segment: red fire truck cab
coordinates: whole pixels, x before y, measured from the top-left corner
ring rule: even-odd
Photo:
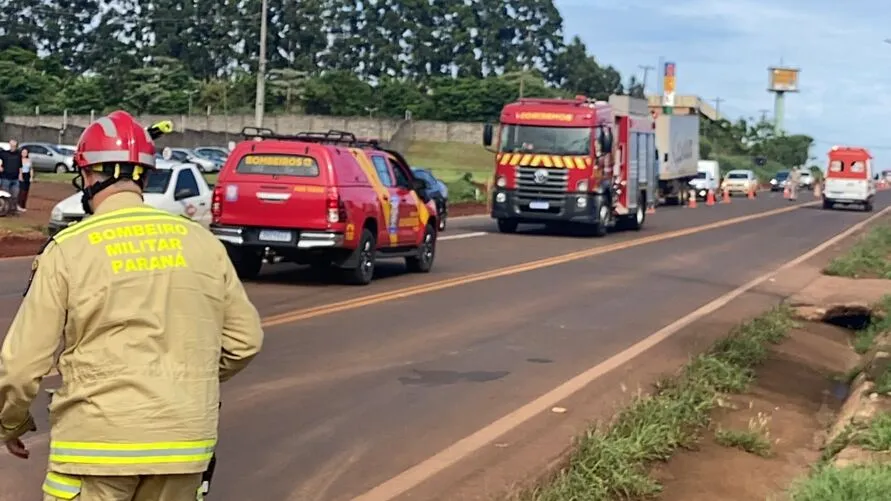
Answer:
[[[593,235],[602,236],[611,228],[640,230],[644,224],[647,207],[655,202],[651,194],[656,186],[657,163],[654,122],[645,100],[622,96],[611,96],[609,102],[593,100],[580,96],[575,99],[524,99],[505,105],[501,113],[498,137],[494,137],[494,127],[488,123],[484,130],[483,144],[488,148],[494,144],[496,156],[491,215],[497,221],[500,232],[514,233],[520,223],[570,223],[585,229]]]

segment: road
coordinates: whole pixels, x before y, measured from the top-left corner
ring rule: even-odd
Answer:
[[[239,501],[252,499],[337,501],[352,499],[454,444],[706,303],[775,268],[869,216],[859,211],[824,211],[812,205],[807,192],[796,209],[779,195],[762,194],[756,201],[734,198],[732,204],[696,208],[659,208],[641,232],[614,233],[603,239],[559,236],[535,229],[518,235],[499,235],[488,217],[454,220],[440,243],[434,272],[428,275],[407,275],[400,264],[381,265],[378,279],[369,288],[348,287],[290,266],[277,266],[246,287],[264,319],[267,335],[265,349],[249,369],[224,387],[218,474],[210,499]],[[35,455],[27,463],[0,454],[0,500],[37,501],[46,453],[45,395],[40,396],[34,408],[42,431],[28,439]],[[0,330],[6,332],[28,276],[29,260],[0,260]],[[485,465],[471,462],[475,470],[432,488],[423,483],[398,499],[458,499],[448,492]],[[879,192],[876,211],[891,205],[891,192]],[[391,499],[377,494],[366,499]]]

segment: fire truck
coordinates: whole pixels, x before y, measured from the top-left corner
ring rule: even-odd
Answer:
[[[500,232],[513,234],[522,223],[570,224],[593,236],[604,236],[611,228],[639,230],[644,226],[647,208],[654,204],[658,173],[654,122],[645,100],[624,96],[611,96],[608,101],[598,101],[579,96],[574,99],[549,99],[527,98],[505,105],[501,113],[497,138],[493,124],[486,124],[483,133],[483,144],[496,153],[491,215],[496,220]]]

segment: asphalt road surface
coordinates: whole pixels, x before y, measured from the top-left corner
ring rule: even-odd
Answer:
[[[426,275],[405,274],[402,263],[380,264],[378,279],[367,287],[350,287],[286,264],[270,267],[258,281],[245,285],[264,319],[267,335],[264,350],[249,369],[224,386],[219,462],[210,500],[350,500],[427,459],[704,304],[802,254],[870,215],[859,211],[821,211],[808,192],[796,204],[765,192],[755,200],[734,198],[731,204],[696,208],[659,208],[641,232],[614,233],[602,239],[556,235],[531,226],[514,235],[500,235],[488,217],[454,219],[440,241],[434,271]],[[20,461],[0,451],[0,500],[37,501],[44,472],[48,439],[45,408],[48,396],[41,394],[33,409],[41,431],[26,439],[33,451],[31,460]],[[0,333],[6,330],[19,303],[30,267],[30,259],[0,260]],[[456,485],[439,485],[434,493],[421,484],[398,499],[456,499],[448,494]],[[876,211],[891,204],[891,192],[878,193]],[[368,500],[394,498],[378,491]],[[59,384],[54,376],[45,385]]]

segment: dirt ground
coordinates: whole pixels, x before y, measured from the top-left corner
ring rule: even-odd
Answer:
[[[838,327],[819,323],[804,323],[791,332],[789,339],[774,349],[769,359],[757,372],[757,380],[747,394],[727,396],[713,416],[713,423],[696,450],[679,453],[664,465],[657,468],[655,475],[666,486],[660,501],[763,501],[767,499],[782,499],[782,494],[795,480],[808,472],[811,465],[818,461],[825,436],[834,416],[842,404],[847,389],[832,378],[848,371],[857,364],[858,357],[849,347],[850,332]],[[716,430],[745,431],[755,428],[770,442],[770,450],[766,457],[718,444]]]
[[[74,191],[73,187],[68,183],[38,182],[32,184],[26,213],[0,218],[0,257],[9,257],[29,255],[35,254],[46,239],[43,230],[49,219],[52,208],[61,200],[71,195]]]
[[[35,182],[32,186],[27,209],[25,213],[0,219],[0,258],[5,257],[25,256],[35,254],[46,239],[42,231],[50,217],[50,213],[55,204],[73,193],[73,187],[67,183],[45,182]],[[472,215],[483,214],[487,212],[487,207],[485,203],[473,202],[457,202],[450,205],[449,210],[449,217],[458,217]]]

